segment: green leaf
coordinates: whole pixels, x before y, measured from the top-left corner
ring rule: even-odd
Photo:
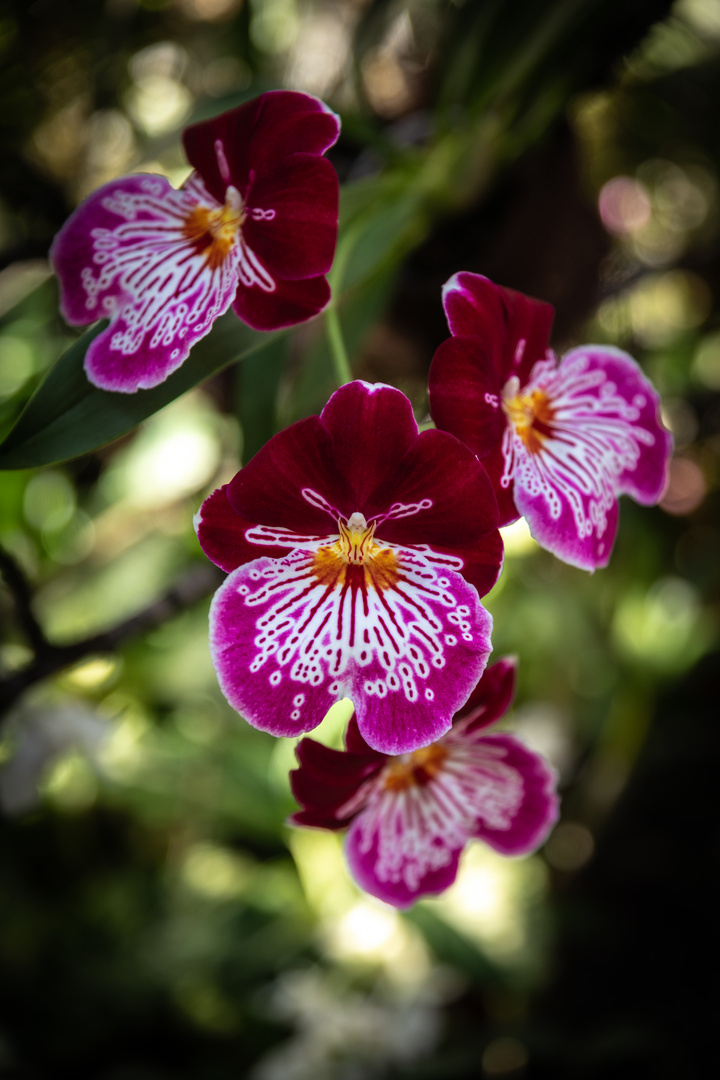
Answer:
[[[279,385],[285,368],[288,355],[289,338],[278,336],[271,345],[246,359],[238,373],[238,415],[243,433],[242,461],[245,465],[277,431],[277,401]]]
[[[269,334],[251,330],[231,311],[217,320],[210,333],[194,347],[188,360],[160,386],[130,394],[102,391],[88,382],[83,366],[85,354],[91,342],[108,324],[100,323],[84,333],[66,352],[48,374],[26,406],[17,423],[0,447],[0,469],[17,469],[58,463],[92,451],[129,432],[145,419],[193,387],[235,362],[269,347],[283,332]]]

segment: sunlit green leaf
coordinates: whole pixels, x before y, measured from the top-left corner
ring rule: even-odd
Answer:
[[[100,390],[88,382],[83,366],[84,356],[91,342],[105,327],[105,323],[98,324],[83,334],[54,366],[31,399],[18,422],[0,447],[0,469],[15,469],[57,463],[89,452],[129,432],[145,419],[190,389],[231,364],[271,345],[279,335],[261,333],[250,329],[231,311],[218,319],[209,335],[196,345],[187,361],[160,386],[132,394],[117,393]]]

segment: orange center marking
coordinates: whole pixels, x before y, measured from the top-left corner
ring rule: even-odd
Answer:
[[[356,512],[349,518],[347,523],[338,521],[340,537],[334,544],[318,549],[313,561],[313,573],[320,584],[330,586],[342,586],[347,582],[357,587],[370,585],[379,591],[391,587],[398,581],[399,575],[397,560],[392,550],[381,546],[373,540],[375,522],[368,525],[363,515]]]
[[[237,190],[232,186],[227,189],[225,206],[217,209],[199,206],[192,210],[186,219],[183,228],[184,236],[195,249],[198,254],[204,255],[210,268],[214,271],[221,265],[235,243],[246,215],[241,196]]]
[[[548,395],[542,390],[538,389],[525,393],[519,392],[519,380],[514,375],[507,383],[503,391],[502,400],[503,410],[513,425],[516,432],[531,453],[539,453],[546,439],[552,435],[552,428],[555,412]]]
[[[427,784],[440,772],[448,754],[447,750],[437,742],[411,753],[392,759],[385,768],[383,775],[383,782],[385,790],[396,792],[406,790],[413,786],[422,786]]]

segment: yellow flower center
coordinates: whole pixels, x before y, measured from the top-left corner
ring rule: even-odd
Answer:
[[[203,206],[195,207],[186,218],[183,230],[185,237],[198,253],[204,255],[211,269],[217,269],[225,259],[236,241],[246,216],[242,197],[235,187],[229,186],[226,192],[226,201],[223,207],[213,209]]]
[[[395,555],[391,549],[383,547],[374,541],[375,522],[368,525],[364,516],[358,512],[354,512],[346,523],[339,519],[339,537],[336,542],[318,550],[313,561],[313,571],[318,582],[324,585],[333,586],[349,584],[355,587],[366,587],[370,585],[379,590],[390,587],[398,581],[398,567]]]
[[[534,389],[527,393],[520,392],[518,376],[512,376],[505,385],[502,395],[502,408],[523,443],[532,454],[540,451],[546,439],[552,435],[552,425],[555,413],[548,395],[542,389]]]
[[[448,755],[448,751],[439,743],[433,743],[428,746],[392,759],[385,767],[382,777],[383,785],[386,790],[397,792],[406,790],[413,786],[423,786],[430,782],[440,771]]]

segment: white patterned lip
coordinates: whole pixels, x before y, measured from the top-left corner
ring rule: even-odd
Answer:
[[[295,548],[284,558],[260,558],[234,571],[223,586],[212,618],[211,651],[227,699],[250,723],[276,734],[294,734],[313,729],[336,699],[351,697],[364,738],[381,753],[409,752],[432,741],[450,727],[453,714],[465,699],[487,660],[491,622],[472,587],[455,571],[407,547],[374,544],[371,527],[355,536],[317,539]],[[305,695],[303,704],[289,706],[298,691]]]
[[[473,834],[479,820],[492,829],[509,830],[523,801],[525,787],[521,773],[506,761],[507,753],[503,747],[487,744],[481,735],[467,736],[457,724],[449,734],[435,744],[400,758],[392,758],[373,782],[355,823],[360,833],[360,852],[368,854],[377,843],[376,876],[380,882],[401,884],[414,893],[427,875],[449,865]],[[346,817],[350,803],[337,813]]]
[[[504,391],[504,408],[511,422],[504,435],[502,447],[505,467],[501,480],[502,486],[508,487],[512,481],[530,496],[541,496],[551,521],[559,521],[565,505],[570,508],[578,537],[602,536],[607,526],[608,514],[617,499],[619,476],[636,471],[644,450],[655,445],[655,435],[641,422],[641,411],[647,402],[647,395],[635,393],[628,399],[602,368],[591,368],[581,353],[557,366],[556,361],[542,361],[534,366],[529,383],[521,391],[516,379],[509,380]]]

